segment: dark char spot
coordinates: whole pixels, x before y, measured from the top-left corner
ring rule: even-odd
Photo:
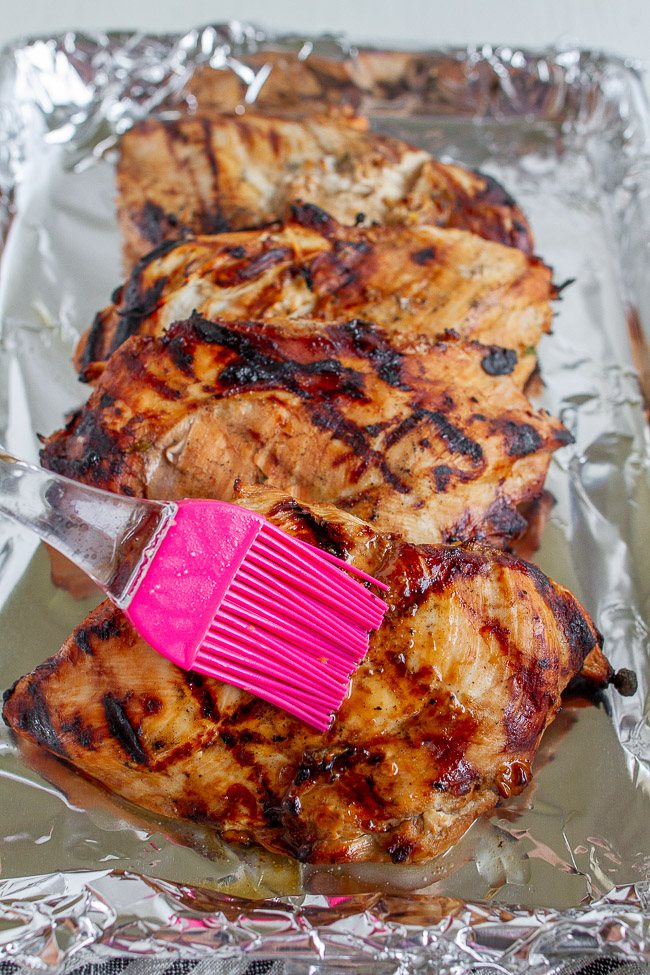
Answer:
[[[112,615],[101,623],[79,628],[75,631],[74,638],[76,645],[86,654],[93,655],[91,640],[94,637],[103,642],[111,638],[119,636],[121,632],[121,627],[117,617]]]
[[[501,433],[504,437],[506,450],[510,457],[521,457],[526,456],[540,449],[543,444],[542,438],[536,429],[528,423],[517,423],[511,420],[497,420],[491,424],[493,431]]]
[[[481,359],[481,365],[483,369],[487,374],[494,376],[504,375],[512,373],[517,363],[518,359],[517,354],[515,350],[492,346],[489,353]]]
[[[418,265],[422,266],[434,260],[436,256],[436,251],[434,246],[425,248],[411,254],[411,260]]]
[[[63,757],[67,757],[67,753],[53,725],[46,698],[41,689],[38,677],[41,670],[47,668],[47,663],[38,668],[28,680],[26,691],[32,701],[19,712],[17,723],[18,729],[28,735],[38,744]],[[8,702],[8,695],[4,700]]]
[[[269,512],[269,518],[285,513],[289,513],[300,521],[317,547],[339,558],[345,558],[345,550],[341,544],[340,534],[333,523],[326,520],[319,519],[311,512],[306,509],[294,498],[277,502]]]
[[[386,849],[393,863],[403,863],[408,861],[413,851],[413,845],[408,839],[399,836],[392,840]]]
[[[148,758],[135,730],[131,724],[122,703],[109,692],[103,696],[102,702],[110,734],[118,741],[130,759],[141,765],[148,765]]]
[[[293,219],[299,224],[304,227],[314,229],[321,233],[326,237],[334,234],[338,228],[337,222],[321,208],[314,204],[307,203],[303,204],[291,204],[291,211]]]

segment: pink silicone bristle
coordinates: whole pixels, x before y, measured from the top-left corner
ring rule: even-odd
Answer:
[[[386,592],[390,591],[389,587],[385,584],[352,564],[347,562],[323,549],[317,548],[293,536],[288,534],[268,521],[264,526],[263,531],[268,538],[279,542],[281,548],[287,545],[286,539],[290,539],[290,543],[309,557],[313,559],[313,551],[317,552],[319,557],[361,578]]]
[[[292,603],[276,588],[273,592],[267,582],[266,591],[249,584],[244,584],[239,580],[233,585],[222,603],[222,607],[229,605],[240,608],[242,612],[252,612],[252,605],[258,613],[263,611],[279,619],[296,625],[303,629],[310,629],[314,635],[314,643],[330,646],[331,638],[327,640],[320,636],[324,629],[327,633],[329,628],[337,625],[336,615],[331,612],[325,612],[322,607],[304,598],[298,598]],[[339,632],[339,640],[345,649],[354,642],[356,633],[366,632],[358,626],[355,630],[349,623],[343,632],[347,635],[348,639],[342,639]]]
[[[260,596],[260,584],[256,589],[252,586],[247,586],[244,592],[229,592],[222,603],[222,609],[228,608],[257,620],[264,609],[270,626],[274,618],[278,625],[288,633],[293,632],[296,626],[305,636],[309,630],[312,634],[311,641],[315,652],[321,653],[327,648],[336,646],[346,655],[354,655],[355,650],[366,631],[362,628],[337,620],[335,614],[324,614],[321,607],[309,606],[306,601],[300,603],[303,616],[299,616],[292,607],[288,607],[278,599],[276,605],[271,605],[265,594]],[[321,636],[323,632],[327,633],[327,638]],[[267,579],[264,584],[270,588]]]
[[[275,536],[263,529],[251,549],[249,557],[255,558],[259,553],[267,565],[271,562],[283,567],[296,581],[307,580],[312,587],[318,581],[323,587],[325,592],[338,593],[363,611],[374,602],[385,608],[385,604],[370,592],[360,588],[359,583],[347,576],[344,571],[333,573],[327,564],[321,564],[315,554],[322,551],[316,548],[308,555],[303,548],[297,546],[295,539],[289,537],[289,542],[282,550]],[[340,569],[348,569],[348,564],[337,559],[335,563]]]
[[[290,659],[297,670],[296,676],[304,680],[307,674],[322,679],[323,675],[330,675],[333,681],[347,680],[351,667],[345,669],[336,662],[323,661],[300,648],[298,644],[292,645],[282,642],[261,628],[253,630],[241,626],[237,618],[228,619],[228,614],[219,613],[219,619],[214,621],[203,641],[202,648],[217,652],[223,647],[230,645],[236,640],[238,644],[257,651],[263,645],[270,658],[284,665]]]
[[[255,576],[262,581],[268,577],[270,570],[273,574],[274,583],[281,591],[290,592],[297,590],[313,596],[316,586],[312,584],[309,576],[292,572],[289,567],[276,563],[271,563],[255,551],[251,551],[246,561],[245,569],[251,576]],[[325,606],[329,606],[337,612],[355,618],[355,607],[353,599],[347,597],[346,593],[339,590],[334,583],[330,588],[318,587],[318,599]],[[364,611],[365,607],[361,604],[357,611],[356,616]]]
[[[342,703],[343,697],[331,703],[327,701],[322,702],[318,695],[302,700],[302,695],[297,695],[293,686],[283,684],[276,679],[265,681],[252,674],[245,668],[235,666],[221,665],[219,659],[208,656],[200,660],[197,670],[207,676],[213,677],[238,687],[261,698],[306,721],[322,731],[326,731],[330,727],[333,714]]]
[[[275,635],[260,627],[253,629],[241,626],[239,620],[235,619],[231,621],[226,618],[212,626],[204,639],[203,648],[217,649],[235,639],[249,648],[258,649],[262,648],[277,661],[284,663],[291,660],[296,669],[296,679],[305,680],[304,675],[309,674],[322,680],[342,681],[346,682],[359,661],[349,658],[345,660],[336,658],[324,651],[321,655],[316,654],[292,635],[291,642],[280,639]]]
[[[270,686],[282,683],[302,702],[309,703],[319,698],[331,705],[344,696],[348,682],[341,682],[337,685],[330,683],[302,681],[300,688],[295,685],[296,676],[292,668],[284,664],[277,664],[272,669],[262,652],[238,646],[235,641],[232,651],[223,646],[218,649],[200,650],[195,661],[195,667],[219,666],[223,668],[245,668],[250,680],[259,683],[271,680]]]
[[[324,731],[347,695],[351,675],[369,650],[369,630],[379,626],[388,605],[357,579],[388,588],[357,568],[295,538],[248,510],[221,502],[191,500],[179,503],[175,519],[158,545],[125,612],[139,631],[153,646],[182,667],[195,670],[253,693]]]

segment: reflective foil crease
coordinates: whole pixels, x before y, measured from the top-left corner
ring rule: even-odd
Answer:
[[[70,365],[73,346],[123,277],[114,207],[115,146],[122,131],[151,113],[263,110],[291,114],[344,108],[369,116],[373,128],[412,141],[445,160],[479,168],[504,184],[531,220],[538,252],[552,267],[561,292],[553,334],[542,341],[540,404],[562,418],[576,442],[555,455],[547,487],[557,499],[536,560],[547,573],[571,588],[595,618],[614,668],[637,672],[638,693],[626,698],[608,690],[596,705],[568,704],[543,739],[531,788],[470,830],[455,848],[431,865],[315,869],[257,850],[235,849],[190,824],[155,822],[144,813],[108,797],[48,756],[34,752],[0,730],[0,958],[43,970],[72,960],[135,956],[282,958],[289,971],[413,972],[435,965],[462,975],[484,964],[508,972],[547,972],[578,956],[650,960],[650,730],[648,726],[650,591],[650,488],[647,414],[650,407],[650,283],[650,113],[636,66],[608,56],[571,49],[534,53],[503,48],[400,52],[357,48],[338,38],[278,37],[236,22],[173,36],[73,34],[18,43],[0,54],[0,441],[14,454],[36,461],[39,434],[48,435],[85,396]],[[75,600],[50,584],[48,559],[32,540],[4,522],[0,526],[0,685],[3,689],[55,651],[94,601]]]

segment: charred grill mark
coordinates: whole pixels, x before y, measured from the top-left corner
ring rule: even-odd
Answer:
[[[371,465],[376,467],[385,479],[399,493],[406,494],[411,492],[411,488],[391,469],[382,453],[373,449],[369,445],[365,428],[348,419],[339,411],[326,405],[322,408],[312,406],[310,414],[312,423],[319,429],[330,431],[332,437],[347,445],[351,449],[357,465],[349,474],[350,483],[356,483]]]
[[[366,400],[363,375],[345,367],[337,359],[323,360],[307,364],[285,359],[275,359],[255,352],[247,359],[241,358],[236,362],[224,367],[219,375],[219,382],[226,389],[244,390],[248,388],[281,388],[293,393],[302,399],[325,398],[329,395],[346,397],[356,400]]]
[[[440,752],[437,756],[437,761],[444,762],[444,766],[439,772],[432,786],[438,791],[445,792],[456,797],[461,797],[467,795],[479,778],[478,772],[467,760],[462,753],[462,749],[446,749],[447,742],[438,739],[436,743],[440,748]],[[429,747],[433,747],[435,742],[431,741],[426,743]]]
[[[134,215],[134,222],[140,234],[147,242],[153,246],[159,244],[165,237],[168,224],[165,213],[161,206],[147,199],[142,206]]]
[[[483,451],[480,444],[470,439],[457,427],[453,424],[441,413],[437,411],[427,411],[428,418],[432,420],[451,451],[469,457],[474,464],[479,465],[484,459]]]
[[[76,714],[71,720],[61,724],[61,731],[66,734],[72,736],[76,744],[87,750],[96,751],[93,741],[93,732],[91,728],[84,726],[83,719],[81,714]]]
[[[536,429],[528,423],[517,423],[511,420],[499,418],[490,422],[490,432],[494,434],[501,434],[504,438],[507,454],[511,457],[523,457],[542,449],[543,443],[542,438]]]
[[[200,212],[199,216],[200,226],[199,230],[200,234],[213,235],[230,232],[232,229],[231,223],[217,207],[217,202],[213,200],[214,210],[205,209]]]
[[[513,197],[509,194],[501,184],[492,177],[480,171],[475,171],[475,174],[483,181],[484,185],[477,195],[477,199],[484,203],[489,203],[491,206],[513,210],[518,209],[516,202]]]
[[[130,374],[132,381],[140,383],[143,386],[150,386],[158,395],[164,399],[172,401],[180,398],[181,394],[180,390],[169,385],[165,380],[151,372],[136,352],[128,350],[124,352],[125,368]]]
[[[485,184],[476,197],[476,215],[478,222],[485,221],[488,234],[485,229],[482,234],[507,245],[516,247],[529,256],[532,254],[532,240],[523,215],[515,201],[502,185],[493,178],[481,172],[476,173]]]
[[[356,808],[358,822],[363,830],[371,832],[374,828],[376,821],[384,819],[387,802],[375,785],[375,780],[372,774],[366,775],[362,769],[344,777],[340,784],[344,798],[350,808]],[[367,765],[367,752],[363,762]]]
[[[481,185],[471,193],[467,192],[458,180],[453,179],[445,198],[446,207],[441,224],[448,227],[472,231],[484,238],[517,248],[530,257],[533,250],[532,239],[523,214],[512,198],[496,180],[480,172],[474,171]]]
[[[308,782],[310,786],[321,780],[331,783],[338,779],[343,774],[355,769],[359,765],[367,762],[370,756],[370,752],[366,747],[348,746],[339,751],[333,751],[321,757],[310,753],[305,753],[301,764],[297,767],[294,777],[294,786],[301,786]]]
[[[385,480],[400,494],[409,494],[412,492],[412,488],[400,478],[398,474],[393,471],[388,465],[386,461],[382,459],[378,466]]]
[[[136,731],[131,724],[123,704],[115,698],[113,694],[109,692],[102,697],[102,702],[110,734],[114,737],[131,760],[141,765],[148,765],[150,762]]]
[[[357,461],[356,469],[350,474],[355,483],[372,464],[395,489],[404,495],[412,490],[388,465],[382,453],[371,448],[368,430],[349,419],[331,401],[339,397],[367,402],[364,375],[341,364],[340,360],[332,358],[306,363],[282,357],[281,353],[267,336],[238,330],[216,322],[211,322],[196,315],[187,323],[180,323],[169,331],[162,342],[166,347],[180,340],[178,336],[185,335],[182,325],[190,325],[197,337],[205,342],[219,344],[235,353],[237,358],[223,367],[218,378],[219,385],[225,393],[259,389],[283,389],[301,398],[307,405],[311,421],[318,429],[325,430],[352,450]],[[444,428],[446,435],[460,452],[469,452],[468,441],[448,422]],[[185,337],[182,346],[182,364],[189,363],[192,354],[190,341]]]
[[[72,437],[82,447],[83,453],[81,457],[69,456],[59,438],[49,441],[41,451],[41,462],[44,467],[73,479],[99,483],[103,488],[110,479],[118,478],[125,465],[125,455],[118,447],[113,436],[101,426],[101,418],[88,409],[75,414],[65,430],[66,435]]]
[[[21,709],[18,713],[17,720],[11,720],[18,730],[34,740],[38,744],[43,746],[61,757],[68,758],[68,754],[53,724],[46,697],[41,688],[41,680],[45,678],[52,668],[51,661],[36,668],[31,677],[26,678],[25,694],[30,700],[21,704]],[[10,703],[12,694],[18,683],[5,696],[5,707]]]
[[[491,345],[489,353],[481,359],[481,367],[488,375],[497,376],[502,375],[511,374],[517,364],[518,358],[516,351]]]
[[[218,722],[220,719],[220,712],[209,684],[201,674],[191,671],[181,671],[181,675],[185,682],[187,687],[199,706],[201,717],[207,720]]]
[[[570,652],[572,665],[578,672],[587,654],[597,645],[602,647],[602,638],[598,631],[592,628],[587,617],[576,604],[571,594],[557,590],[549,578],[534,564],[520,560],[514,560],[521,571],[529,577],[535,586],[540,596],[549,608],[559,627],[565,635]],[[499,552],[498,561],[505,565],[512,564],[511,557]]]
[[[229,255],[235,259],[242,259],[246,257],[247,253],[246,248],[242,245],[237,245],[233,246],[226,246],[225,250]]]
[[[219,174],[219,167],[217,159],[214,152],[211,136],[211,124],[209,120],[205,119],[201,119],[199,123],[202,129],[203,151],[203,157],[208,163],[212,176],[214,194],[216,196],[218,192]]]
[[[368,257],[361,258],[362,252],[352,248],[346,250],[323,252],[314,257],[308,265],[309,271],[318,298],[312,314],[317,317],[334,318],[336,313],[342,313],[346,307],[357,305],[367,299],[365,279],[370,269],[370,261]]]
[[[433,594],[440,594],[453,583],[458,576],[468,580],[489,571],[489,560],[483,553],[455,546],[433,546],[421,545],[416,547],[405,542],[396,552],[390,566],[390,579],[398,580],[391,589],[390,598],[390,608],[386,619],[396,618],[402,615],[410,614]]]
[[[266,705],[261,699],[247,694],[246,698],[229,715],[225,715],[222,720],[222,728],[229,728],[236,731],[240,723],[250,719],[255,720],[259,713],[264,711]]]
[[[313,277],[310,270],[308,266],[303,264],[295,267],[295,273],[303,278],[308,289],[312,292],[314,291],[314,284]]]
[[[194,377],[194,353],[195,343],[183,332],[178,332],[173,334],[167,343],[166,347],[173,362],[178,369],[187,376]]]
[[[4,712],[4,707],[9,701],[21,679],[22,678],[17,678],[11,686],[7,688],[2,692],[3,712],[3,719],[6,725],[9,726],[6,714]]]
[[[187,121],[171,121],[163,127],[169,153],[182,177],[193,184],[194,196],[197,200],[203,200],[204,195],[201,191],[192,165],[188,164],[187,158],[176,151],[178,146],[182,149],[184,145],[196,143],[196,152],[191,154],[193,158],[207,162],[211,178],[211,192],[209,202],[205,201],[188,217],[191,227],[177,227],[173,235],[177,238],[184,235],[198,232],[208,234],[227,232],[231,228],[222,211],[220,200],[219,169],[210,136],[209,123],[206,119]]]
[[[290,207],[293,220],[301,226],[306,228],[315,230],[321,234],[327,239],[336,239],[338,235],[340,228],[337,222],[321,208],[314,204],[308,203],[294,203]]]
[[[419,425],[430,413],[425,408],[416,408],[410,415],[403,420],[386,435],[385,440],[386,449],[392,447]]]
[[[116,615],[111,615],[101,623],[79,628],[74,632],[74,640],[76,644],[83,653],[92,656],[93,652],[91,640],[95,638],[102,642],[120,636],[122,629],[119,619]]]
[[[341,544],[342,538],[345,539],[345,533],[338,531],[335,524],[326,520],[317,518],[312,512],[305,508],[295,499],[288,499],[277,503],[270,509],[269,514],[270,519],[283,514],[290,514],[292,518],[298,519],[309,538],[319,548],[339,558],[345,558],[346,548]]]
[[[451,478],[454,472],[452,468],[446,465],[439,465],[434,468],[432,473],[433,473],[437,493],[444,493],[448,486]]]
[[[435,261],[436,257],[436,248],[432,246],[427,248],[422,249],[411,254],[411,260],[416,264],[420,266],[424,266],[428,263]]]
[[[290,262],[295,255],[291,247],[275,247],[253,256],[236,265],[215,270],[212,275],[212,279],[217,286],[223,288],[233,287],[260,277],[271,268],[284,262]]]
[[[99,408],[103,410],[108,408],[114,405],[115,401],[114,397],[108,392],[103,392],[99,400]]]
[[[195,739],[188,739],[169,751],[162,757],[149,764],[150,771],[158,773],[173,767],[176,763],[180,762],[194,753],[199,748],[204,748],[206,743],[202,737],[198,743]],[[155,744],[155,749],[158,750],[165,747],[165,741],[158,740]]]
[[[357,400],[365,400],[363,374],[343,366],[338,359],[324,359],[309,363],[303,363],[284,357],[271,341],[252,331],[246,334],[233,328],[195,316],[189,322],[197,336],[202,341],[221,345],[235,353],[238,358],[223,368],[219,375],[219,382],[222,387],[232,390],[241,390],[255,388],[269,389],[276,388],[285,389],[304,399],[327,399],[331,396],[343,396]],[[174,328],[168,335],[166,341],[171,342],[177,333]]]
[[[366,239],[362,238],[358,240],[342,238],[334,242],[333,247],[333,251],[338,255],[344,255],[349,254],[353,256],[366,255],[372,252],[372,248]]]
[[[337,344],[341,343],[350,348],[357,355],[369,362],[380,380],[397,389],[408,391],[410,387],[404,382],[401,375],[404,356],[394,348],[388,335],[381,329],[371,323],[356,318],[342,325],[336,325],[328,327],[328,333]]]
[[[349,420],[336,409],[319,408],[311,410],[311,422],[319,429],[330,431],[332,436],[349,446],[360,460],[361,464],[361,469],[365,470],[375,452],[371,450],[363,428],[354,422]],[[377,460],[382,461],[381,455],[377,455]]]
[[[470,439],[441,412],[429,410],[423,407],[416,407],[410,415],[398,424],[385,438],[385,447],[390,448],[424,421],[432,421],[437,428],[440,435],[451,452],[469,457],[474,464],[479,465],[484,459],[483,451],[479,443]]]
[[[249,794],[255,805],[251,813],[253,817],[259,812],[269,826],[278,828],[283,825],[281,797],[271,788],[268,775],[260,764],[255,761],[255,751],[247,746],[265,745],[269,740],[263,735],[246,728],[239,730],[233,725],[233,731],[237,730],[237,734],[223,731],[218,736],[228,750],[231,759],[253,780],[257,795]]]
[[[99,311],[95,316],[86,338],[80,360],[80,377],[83,381],[86,370],[95,362],[103,360],[106,356],[104,342],[106,330],[105,323],[105,312]]]
[[[139,332],[142,321],[154,313],[159,303],[168,281],[168,276],[160,276],[152,286],[143,292],[141,288],[141,278],[136,268],[127,284],[124,293],[122,306],[118,311],[118,322],[112,338],[109,354],[114,351],[131,336]]]
[[[485,528],[506,539],[511,539],[515,538],[524,532],[528,526],[527,520],[506,498],[498,497],[486,511],[484,519]]]

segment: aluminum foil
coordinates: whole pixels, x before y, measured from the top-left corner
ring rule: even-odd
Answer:
[[[37,433],[49,434],[88,392],[76,382],[70,360],[75,341],[121,279],[120,246],[114,211],[115,142],[133,120],[153,112],[261,109],[293,113],[345,105],[370,116],[374,128],[406,138],[446,160],[481,168],[501,181],[529,214],[538,247],[563,289],[553,333],[541,342],[542,405],[562,417],[576,441],[555,456],[547,483],[557,500],[537,560],[545,571],[574,590],[598,622],[613,666],[635,669],[640,689],[628,699],[609,691],[596,706],[569,702],[543,739],[530,789],[472,828],[448,855],[421,867],[300,868],[289,859],[225,845],[205,830],[156,820],[112,798],[55,760],[0,733],[0,957],[42,969],[68,962],[89,946],[98,960],[117,954],[283,958],[287,971],[408,972],[436,967],[463,975],[487,963],[505,972],[548,971],[576,955],[603,954],[650,961],[650,817],[649,638],[650,448],[644,411],[650,406],[650,157],[649,111],[636,67],[613,58],[571,49],[533,53],[503,48],[405,52],[357,49],[336,38],[279,38],[240,23],[191,31],[184,37],[67,35],[17,44],[0,53],[0,442],[22,458],[37,459]],[[0,525],[0,686],[4,688],[55,651],[94,602],[76,600],[50,584],[48,559],[29,537],[3,521]]]

